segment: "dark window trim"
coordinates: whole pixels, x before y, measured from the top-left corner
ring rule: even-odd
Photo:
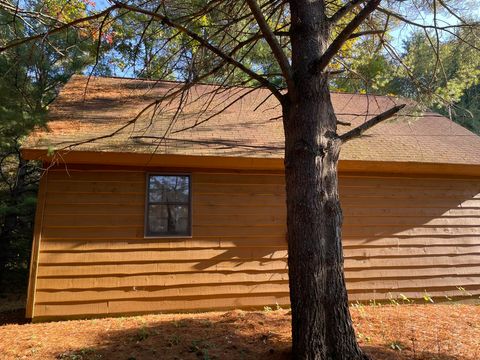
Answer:
[[[146,189],[145,196],[144,219],[144,238],[192,238],[192,178],[191,173],[187,173],[157,172],[146,172]],[[188,203],[188,234],[184,235],[168,235],[152,233],[149,233],[149,205],[166,205],[162,202],[149,202],[150,194],[150,176],[187,176],[189,179],[189,185],[188,192],[189,190]],[[178,203],[170,203],[172,204],[183,205],[187,204],[179,201]]]

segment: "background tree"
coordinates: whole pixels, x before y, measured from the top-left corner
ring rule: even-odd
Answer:
[[[179,79],[184,83],[147,107],[152,109],[178,95],[182,104],[193,84],[204,81],[220,84],[209,96],[214,96],[226,87],[237,85],[268,88],[281,107],[285,136],[285,165],[290,292],[292,311],[292,348],[294,359],[365,359],[357,344],[350,317],[344,276],[341,232],[342,216],[338,194],[337,168],[341,144],[361,135],[366,130],[400,111],[404,105],[397,105],[340,136],[337,132],[337,122],[329,95],[335,73],[357,73],[348,58],[360,44],[368,44],[375,54],[363,69],[372,70],[371,64],[387,65],[392,63],[404,68],[410,82],[423,90],[425,83],[416,81],[413,72],[415,60],[401,55],[396,48],[394,29],[402,23],[425,32],[434,60],[434,74],[438,74],[443,62],[440,44],[445,36],[462,37],[478,24],[473,21],[463,19],[459,2],[442,0],[416,1],[347,0],[343,1],[301,0],[199,0],[169,1],[165,0],[127,1],[110,0],[103,8],[79,16],[74,13],[69,19],[49,23],[46,30],[44,7],[36,9],[29,24],[33,34],[21,35],[0,45],[0,54],[34,41],[43,44],[72,30],[90,33],[96,40],[94,64],[88,70],[89,75],[106,70],[122,54],[120,67],[129,74]],[[432,99],[440,101],[445,93],[430,93]],[[158,138],[159,143],[168,137],[170,126]],[[181,105],[171,121],[173,125],[182,109]],[[469,50],[476,48],[469,39],[465,41]],[[135,124],[135,117],[121,128]],[[382,55],[391,57],[383,63]],[[231,103],[242,100],[233,98]]]
[[[60,85],[66,82],[72,74],[86,67],[94,59],[91,53],[95,43],[85,33],[81,34],[72,28],[65,32],[48,38],[41,42],[23,44],[2,53],[0,57],[0,195],[0,287],[4,293],[25,289],[30,255],[37,184],[41,171],[39,164],[23,160],[20,155],[20,142],[35,126],[45,126],[45,114],[48,106],[55,97]],[[32,21],[46,32],[50,27],[86,14],[86,5],[83,1],[71,2],[61,0],[45,2],[32,1],[27,3],[29,8],[28,12],[17,11],[15,6],[2,0],[0,10],[0,38],[9,41],[34,35],[38,29],[32,27]]]
[[[348,58],[343,60],[349,66],[350,72],[338,76],[332,80],[332,88],[339,91],[356,92],[386,95],[393,94],[413,99],[423,106],[437,111],[475,132],[480,133],[480,119],[478,111],[478,87],[480,80],[480,58],[477,53],[480,46],[478,27],[456,29],[453,33],[438,39],[437,45],[434,30],[413,32],[403,43],[398,55],[391,57],[388,51],[382,48],[382,39],[366,39],[361,41]],[[392,35],[385,34],[390,40]]]
[[[478,132],[480,125],[480,118],[472,113],[478,108],[478,104],[471,100],[468,95],[473,95],[480,82],[480,58],[476,49],[480,49],[480,39],[478,29],[460,29],[452,36],[440,41],[436,47],[439,58],[431,56],[431,48],[432,36],[428,33],[416,33],[406,44],[406,50],[402,60],[408,67],[410,74],[403,70],[391,82],[396,92],[412,98],[425,105],[440,112],[474,131]],[[416,81],[411,81],[412,76]]]
[[[480,85],[477,84],[465,90],[458,103],[456,104],[457,106],[453,115],[453,119],[458,123],[474,132],[480,136]]]

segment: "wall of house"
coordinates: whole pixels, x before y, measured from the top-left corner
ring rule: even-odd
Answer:
[[[283,305],[289,302],[288,290],[284,187],[284,181],[281,174],[192,171],[193,236],[189,238],[144,238],[144,210],[146,179],[144,171],[123,169],[79,170],[71,166],[67,169],[53,169],[48,172],[41,188],[37,224],[38,255],[35,259],[31,285],[35,295],[30,297],[35,319],[165,311],[260,307],[277,303]],[[432,296],[462,296],[468,293],[480,295],[480,181],[471,179],[415,178],[347,175],[341,174],[340,192],[345,216],[344,229],[345,266],[350,300],[383,300],[403,294],[408,297],[423,297],[425,290]]]

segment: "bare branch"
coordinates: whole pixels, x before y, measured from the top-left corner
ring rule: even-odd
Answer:
[[[357,38],[362,36],[369,35],[378,35],[383,34],[387,31],[385,30],[367,30],[369,31],[364,31],[353,33],[349,36],[349,40]]]
[[[271,49],[273,54],[278,62],[284,76],[286,80],[288,88],[292,91],[294,88],[291,67],[289,62],[279,43],[274,34],[267,23],[256,0],[246,0],[265,38]]]
[[[448,13],[449,13],[454,17],[459,20],[462,24],[467,24],[467,21],[466,21],[460,16],[452,9],[442,0],[437,0],[442,7],[446,9]]]
[[[353,125],[349,122],[345,122],[337,119],[337,125],[346,126],[350,126]]]
[[[345,16],[354,8],[362,3],[366,1],[367,0],[352,0],[343,6],[334,14],[328,20],[332,23],[336,23]]]
[[[340,136],[340,140],[344,143],[360,136],[367,130],[380,123],[381,122],[390,118],[393,116],[406,106],[406,104],[401,104],[390,109],[368,120],[361,125],[355,128]]]
[[[205,145],[222,145],[227,146],[232,148],[237,147],[251,149],[277,150],[283,150],[283,147],[276,146],[262,145],[255,145],[247,144],[243,142],[231,140],[222,140],[218,139],[208,140],[197,140],[182,138],[167,137],[167,138],[162,137],[158,136],[152,136],[147,135],[143,136],[132,136],[131,138],[135,140],[146,140],[171,141],[190,143]]]
[[[236,67],[270,90],[276,96],[279,101],[283,101],[283,96],[277,88],[265,78],[255,72],[225,53],[220,49],[213,45],[202,37],[180,24],[168,18],[167,16],[134,6],[112,0],[116,6],[130,11],[147,15],[160,20],[164,24],[173,28],[174,28],[188,36],[230,64]]]
[[[103,30],[106,22],[110,14],[110,12],[108,12],[103,19],[99,28],[98,34],[98,38],[96,50],[95,62],[91,70],[86,83],[84,93],[84,101],[87,93],[87,89],[90,82],[92,76],[95,70],[98,65],[100,57],[100,51],[102,38],[103,34]]]
[[[237,97],[233,100],[231,101],[222,108],[214,113],[210,115],[206,118],[199,121],[192,125],[179,129],[172,131],[172,134],[183,132],[187,130],[193,129],[209,121],[220,114],[227,110],[241,100],[255,91],[259,89],[257,88],[251,88],[243,94]]]
[[[479,26],[480,24],[479,22],[466,23],[456,24],[451,25],[439,26],[424,24],[419,23],[408,19],[400,14],[382,7],[377,7],[378,11],[392,17],[397,19],[405,23],[419,28],[428,29],[435,29],[443,31],[451,32],[447,31],[458,28],[462,28],[466,27],[467,28]]]
[[[321,57],[321,58],[314,62],[312,67],[312,71],[316,72],[320,72],[324,70],[328,65],[333,58],[338,52],[341,48],[344,43],[348,40],[355,30],[372,12],[376,10],[382,0],[370,0],[364,7],[345,27],[340,33],[333,41]]]

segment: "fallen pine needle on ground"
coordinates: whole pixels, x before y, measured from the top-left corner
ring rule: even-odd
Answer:
[[[290,337],[290,311],[282,309],[273,310],[267,306],[264,311],[236,311],[187,314],[152,315],[30,324],[23,324],[7,314],[0,314],[0,359],[37,359],[84,360],[102,359],[137,360],[162,359],[263,359],[289,359]],[[357,305],[350,307],[360,345],[372,360],[396,359],[437,360],[480,360],[480,306],[451,304],[447,305]]]

